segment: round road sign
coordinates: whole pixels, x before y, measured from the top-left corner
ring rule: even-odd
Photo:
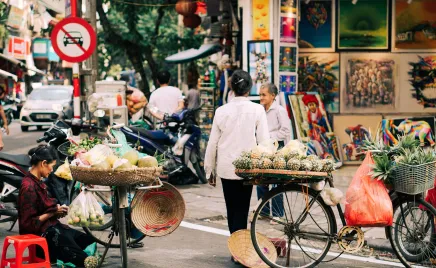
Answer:
[[[53,48],[59,57],[63,60],[70,62],[82,62],[91,56],[95,49],[97,41],[95,32],[90,24],[85,19],[74,17],[64,19],[58,23],[52,31],[51,38]]]

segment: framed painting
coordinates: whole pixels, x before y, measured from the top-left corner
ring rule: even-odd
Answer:
[[[297,47],[287,46],[280,46],[279,61],[279,72],[296,72],[297,70]]]
[[[335,16],[335,0],[317,0],[308,2],[301,1],[299,28],[299,39],[298,41],[300,52],[335,52],[335,23],[336,25]]]
[[[339,113],[340,106],[339,79],[340,81],[339,57],[339,53],[320,53],[306,54],[299,54],[298,75],[298,92],[319,92],[328,113]]]
[[[399,94],[398,95],[397,69],[399,64],[397,55],[389,53],[368,53],[364,54],[358,53],[349,53],[341,56],[341,81],[340,85],[341,91],[340,95],[341,99],[340,104],[341,113],[380,113],[393,112],[397,110]]]
[[[286,16],[281,16],[280,20],[281,24],[280,31],[280,42],[283,43],[289,43],[296,44],[297,40],[297,27],[296,22],[297,24],[297,19],[296,17]]]
[[[393,0],[392,8],[393,12],[392,21],[393,26],[392,35],[392,52],[432,52],[436,51],[436,5],[434,0],[415,0],[410,3],[406,0]]]
[[[400,135],[414,135],[415,139],[419,141],[420,146],[424,147],[427,146],[435,146],[435,116],[423,117],[417,117],[413,116],[407,117],[390,116],[386,116],[386,118],[382,120],[381,128],[380,129],[384,142],[389,145],[394,145],[398,143],[397,137]]]
[[[332,159],[339,165],[342,163],[341,156],[339,152],[337,139],[330,125],[323,103],[319,94],[313,93],[295,93],[288,95],[291,107],[291,111],[296,127],[296,131],[298,139],[305,143],[308,148],[308,153],[317,155],[322,159]]]
[[[348,0],[338,0],[338,31],[337,35],[338,49],[343,50],[388,50],[389,46],[389,0],[360,0],[355,2]]]
[[[279,88],[280,92],[289,93],[291,93],[296,92],[297,80],[297,76],[293,74],[288,74],[280,73],[279,76]]]
[[[372,135],[375,135],[378,130],[382,120],[382,116],[380,115],[341,115],[334,115],[333,120],[333,124],[334,132],[340,142],[340,147],[343,157],[344,163],[358,163],[362,161],[364,157],[360,148],[362,145],[366,137],[371,138]]]
[[[283,14],[296,16],[297,14],[297,0],[280,0],[280,12]]]
[[[250,92],[250,95],[259,95],[260,88],[262,84],[268,82],[273,83],[274,79],[273,44],[273,40],[266,40],[262,41],[247,41],[248,50],[247,48],[248,54],[248,69],[247,67],[248,72],[251,76],[253,81],[253,86]]]
[[[269,0],[252,0],[253,30],[253,40],[266,40],[270,39],[270,14],[269,10],[270,4]]]

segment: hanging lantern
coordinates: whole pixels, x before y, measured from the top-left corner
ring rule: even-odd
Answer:
[[[201,18],[197,15],[193,15],[189,16],[185,16],[183,19],[183,22],[186,27],[193,29],[197,28],[201,23]]]
[[[176,4],[175,8],[177,13],[184,16],[190,16],[194,15],[197,9],[197,5],[196,1],[188,0],[179,0]]]

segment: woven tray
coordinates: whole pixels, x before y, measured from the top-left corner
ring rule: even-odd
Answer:
[[[162,167],[143,168],[129,169],[117,171],[102,169],[92,168],[78,167],[70,166],[71,171],[73,179],[77,181],[81,182],[85,184],[89,184],[107,186],[123,186],[141,184],[149,184],[153,183],[162,171]]]
[[[159,188],[148,191],[138,191],[131,203],[132,208],[131,219],[136,228],[147,236],[155,237],[159,237],[167,235],[171,233],[177,229],[184,217],[185,213],[185,202],[183,197],[177,189],[169,183],[163,182],[163,186]]]
[[[272,178],[288,180],[299,179],[317,180],[321,180],[325,179],[328,175],[328,173],[324,172],[300,171],[281,170],[269,169],[254,169],[246,170],[236,169],[235,174],[243,178],[251,180],[251,179],[268,178]]]

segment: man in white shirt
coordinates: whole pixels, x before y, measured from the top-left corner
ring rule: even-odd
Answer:
[[[167,71],[162,71],[157,74],[157,79],[160,86],[159,88],[152,92],[148,106],[148,108],[153,116],[159,119],[163,119],[165,114],[171,115],[176,112],[182,110],[184,107],[184,99],[182,93],[179,89],[175,87],[169,86],[170,78],[170,73]]]

